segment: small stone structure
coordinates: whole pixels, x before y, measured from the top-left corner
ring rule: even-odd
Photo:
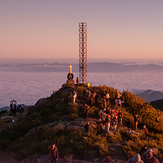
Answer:
[[[74,76],[72,72],[72,66],[70,64],[69,68],[69,72],[67,76],[67,80],[68,78],[67,83],[67,84],[71,84],[74,85],[75,84],[74,79],[73,81]]]

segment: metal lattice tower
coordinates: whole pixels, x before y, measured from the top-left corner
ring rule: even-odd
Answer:
[[[83,22],[80,22],[79,25],[79,79],[81,83],[82,81],[82,84],[87,83],[87,23]]]

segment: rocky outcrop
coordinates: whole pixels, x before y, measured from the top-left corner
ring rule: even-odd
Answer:
[[[98,121],[94,118],[87,119],[83,118],[79,117],[81,118],[77,118],[71,121],[67,121],[69,120],[65,121],[65,120],[63,121],[59,120],[61,121],[55,121],[48,124],[46,126],[51,128],[54,129],[62,131],[66,131],[81,130],[83,133],[85,130],[85,128],[84,127],[89,120],[90,128],[91,132],[92,131],[97,128],[97,124],[96,121]],[[38,132],[42,127],[43,126],[40,126],[36,127],[30,130],[26,135],[26,136],[31,134],[35,132]]]

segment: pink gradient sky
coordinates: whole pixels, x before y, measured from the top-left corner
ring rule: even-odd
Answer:
[[[85,0],[7,0],[0,0],[0,58],[40,58],[44,59],[67,58],[78,58],[78,26],[79,22],[87,22],[88,38],[88,58],[109,58],[113,59],[120,58],[144,58],[153,59],[151,58],[163,59],[163,0]]]

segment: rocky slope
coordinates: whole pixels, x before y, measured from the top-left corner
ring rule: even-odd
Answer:
[[[158,145],[162,143],[161,137],[163,132],[163,121],[155,122],[158,116],[157,112],[151,105],[147,103],[141,98],[130,92],[126,91],[123,92],[122,97],[125,102],[125,106],[122,108],[121,106],[117,106],[117,110],[121,110],[124,114],[123,123],[124,127],[118,127],[116,133],[111,127],[111,132],[108,133],[104,132],[102,133],[98,131],[97,122],[99,110],[104,109],[103,100],[104,102],[106,91],[110,94],[112,100],[115,96],[116,92],[114,88],[103,86],[95,86],[88,88],[84,86],[64,85],[61,89],[54,93],[48,98],[41,99],[33,106],[29,108],[27,114],[17,120],[13,127],[5,127],[0,134],[0,151],[7,151],[7,154],[19,162],[35,162],[39,162],[48,156],[49,147],[53,141],[55,142],[59,150],[60,157],[66,161],[70,161],[72,154],[75,161],[76,160],[83,160],[104,162],[106,160],[112,160],[112,163],[116,159],[125,161],[141,149],[144,145],[155,146],[161,151],[163,150],[161,146]],[[134,130],[134,115],[138,113],[140,117],[139,130],[133,134],[129,134],[129,129]],[[141,129],[144,124],[148,127],[150,134],[147,141],[144,137]],[[89,117],[87,120],[84,116],[83,106],[86,102],[90,106],[89,113]],[[96,101],[92,101],[88,96],[89,91],[97,93]],[[77,98],[75,103],[72,102],[72,90],[77,91]],[[90,124],[90,132],[86,133],[84,127],[89,120]],[[113,100],[107,101],[107,106],[110,107],[114,106]],[[156,136],[153,132],[154,132],[158,135]]]

